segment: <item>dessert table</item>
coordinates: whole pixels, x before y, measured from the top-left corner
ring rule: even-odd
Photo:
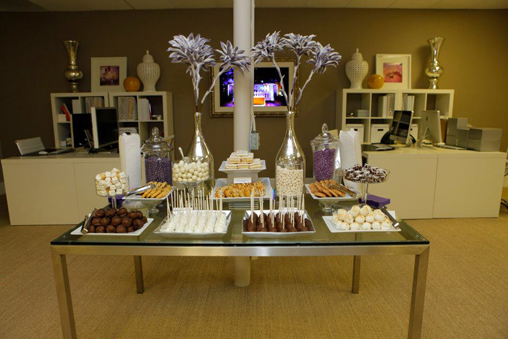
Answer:
[[[80,224],[66,232],[51,242],[51,250],[61,322],[64,338],[76,338],[76,332],[66,259],[66,255],[110,255],[133,256],[137,291],[140,295],[144,290],[142,263],[142,256],[189,256],[194,257],[217,256],[235,257],[235,284],[246,286],[250,280],[250,257],[277,256],[353,256],[352,293],[359,293],[361,255],[414,255],[415,259],[409,325],[408,338],[420,338],[422,323],[430,242],[404,221],[400,222],[400,232],[348,233],[331,233],[322,218],[324,214],[315,200],[306,196],[306,209],[313,222],[316,232],[306,237],[292,237],[290,233],[280,238],[254,239],[242,236],[242,220],[245,210],[233,210],[228,233],[221,238],[200,239],[163,238],[153,233],[165,216],[164,207],[140,236],[123,236],[107,234],[101,235],[70,235]]]

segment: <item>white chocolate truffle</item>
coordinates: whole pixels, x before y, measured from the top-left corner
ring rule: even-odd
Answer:
[[[357,217],[355,216],[359,215],[360,211],[360,207],[357,205],[354,206],[350,209],[348,213],[354,217]]]
[[[378,213],[375,213],[375,220],[379,222],[381,222],[385,221],[386,217],[385,215],[381,213],[382,214]]]
[[[391,228],[391,223],[387,221],[384,221],[381,225],[381,229],[386,230],[392,229]]]
[[[350,229],[353,230],[358,230],[360,229],[360,225],[358,223],[354,222],[350,224]]]
[[[363,216],[367,216],[370,212],[371,214],[372,210],[370,206],[368,205],[363,206],[360,210],[360,214]]]
[[[333,214],[333,223],[338,226],[342,223],[342,219],[340,219],[338,214]]]
[[[381,228],[381,223],[377,221],[374,221],[372,224],[372,229],[375,230],[380,230]]]
[[[340,225],[340,230],[348,230],[350,229],[350,225],[348,223],[344,222],[343,221]]]
[[[337,209],[336,215],[338,215],[339,220],[343,221],[345,218],[347,214],[347,211],[344,209],[339,209],[338,211]]]
[[[348,214],[345,215],[347,216],[345,216],[343,221],[350,224],[354,222],[354,217],[352,215]]]
[[[372,213],[370,213],[365,217],[365,221],[371,223],[373,223],[375,220],[375,214],[371,212]]]
[[[365,221],[365,217],[361,215],[359,215],[355,217],[355,222],[360,223],[358,224],[363,224]]]
[[[367,222],[364,222],[362,225],[362,230],[371,230],[371,224]]]

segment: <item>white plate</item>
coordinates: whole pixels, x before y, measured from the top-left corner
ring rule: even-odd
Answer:
[[[144,201],[150,202],[148,201],[160,201],[164,200],[174,191],[175,187],[173,185],[171,189],[164,197],[160,198],[143,198],[142,195],[135,195],[125,196],[124,195],[123,200],[139,201],[143,202]]]
[[[261,171],[266,170],[266,164],[265,160],[261,160],[261,168],[253,169],[226,169],[226,167],[227,161],[223,161],[219,169],[219,171],[230,174],[237,173],[241,173],[246,175],[246,177],[248,173],[257,173]]]
[[[160,231],[161,226],[167,222],[167,217],[165,218],[153,233],[158,235],[164,238],[172,238],[170,239],[179,238],[196,238],[200,239],[213,238],[219,238],[227,234],[231,219],[231,210],[223,210],[222,212],[226,214],[226,225],[225,229],[221,232],[203,232],[199,233],[191,232],[164,232]],[[175,213],[179,213],[178,209]]]
[[[87,233],[86,235],[81,232],[81,226],[76,229],[72,232],[71,231],[71,235],[92,236],[119,236],[123,237],[134,236],[139,236],[151,223],[154,219],[152,218],[147,218],[147,222],[143,225],[143,227],[133,232],[127,233]]]
[[[221,187],[228,186],[228,179],[226,178],[219,178],[216,182],[212,195],[213,199],[219,200],[219,198],[216,198],[215,195],[216,190]],[[265,194],[262,199],[268,199],[270,198],[271,190],[271,186],[269,178],[259,178],[259,181],[263,182],[265,186]],[[222,198],[223,202],[233,202],[246,201],[250,202],[250,197],[236,197],[234,198]],[[259,200],[259,197],[255,197],[254,200]]]
[[[306,189],[308,193],[312,196],[312,198],[316,200],[325,202],[326,201],[331,201],[329,202],[338,201],[356,201],[359,197],[359,193],[357,193],[357,197],[353,198],[350,194],[346,193],[347,194],[343,197],[328,197],[324,198],[315,196],[311,191],[309,187],[309,184],[305,184]]]
[[[324,216],[322,217],[331,233],[369,233],[390,232],[398,232],[402,230],[400,228],[396,228],[392,226],[389,230],[342,230],[336,228],[334,223],[333,220],[333,216]],[[395,219],[395,212],[393,211],[389,211],[389,212]]]
[[[248,238],[259,239],[276,238],[299,237],[304,237],[317,233],[311,219],[308,215],[306,211],[304,211],[304,217],[310,220],[312,227],[313,231],[293,232],[252,232],[244,231],[243,226],[243,221],[249,218],[251,214],[251,211],[245,211],[244,217],[242,221],[242,234]],[[253,211],[259,216],[260,214],[260,210]],[[277,210],[273,210],[275,216],[279,211]],[[269,215],[269,210],[264,210],[265,213]]]

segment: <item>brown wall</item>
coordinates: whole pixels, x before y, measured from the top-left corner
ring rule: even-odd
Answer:
[[[470,123],[477,126],[503,128],[502,151],[508,147],[508,107],[506,97],[508,93],[508,10],[377,10],[343,9],[260,9],[256,11],[256,41],[262,39],[266,33],[280,30],[284,33],[316,34],[318,42],[328,43],[343,55],[344,60],[337,69],[329,69],[325,74],[315,76],[304,94],[300,107],[300,115],[296,120],[296,132],[310,165],[311,157],[309,141],[317,135],[323,122],[335,127],[335,91],[350,86],[343,68],[357,46],[370,66],[369,74],[374,73],[375,53],[412,54],[412,88],[426,88],[428,83],[424,73],[429,56],[428,38],[438,36],[446,38],[440,57],[445,72],[440,81],[440,88],[455,89],[454,116],[468,118]],[[53,13],[0,13],[0,68],[3,79],[0,83],[0,141],[4,148],[4,157],[18,155],[13,140],[41,135],[46,145],[54,144],[50,108],[50,92],[67,92],[69,87],[63,75],[67,65],[67,56],[61,41],[71,39],[79,40],[78,65],[85,75],[80,84],[81,91],[90,91],[90,57],[128,56],[128,75],[136,75],[136,67],[147,48],[160,66],[162,75],[156,89],[173,92],[176,145],[186,149],[191,140],[193,103],[191,82],[183,65],[171,63],[166,52],[169,40],[177,34],[199,33],[212,40],[212,46],[218,48],[220,42],[233,38],[232,9],[210,10],[177,10]],[[233,150],[233,119],[210,119],[207,104],[204,113],[204,132],[216,160],[216,168]],[[261,148],[256,155],[268,161],[269,169],[264,175],[273,176],[273,162],[283,137],[285,122],[282,118],[261,118],[256,121],[261,137]],[[300,76],[307,76],[310,67],[304,66]]]

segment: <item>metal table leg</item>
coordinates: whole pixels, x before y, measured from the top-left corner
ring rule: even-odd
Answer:
[[[359,293],[360,279],[361,257],[362,256],[354,256],[353,269],[352,289],[352,293],[354,294],[358,294]]]
[[[251,261],[250,257],[234,257],[235,264],[234,262],[235,268],[235,285],[238,287],[246,287],[250,285],[251,271]]]
[[[134,260],[135,272],[136,280],[137,294],[143,294],[144,292],[144,282],[143,278],[142,261],[141,256],[134,256]]]
[[[66,260],[66,256],[58,253],[52,249],[52,257],[56,289],[61,321],[63,336],[65,339],[72,338],[76,338],[76,332],[71,295]]]
[[[415,256],[414,274],[410,314],[409,325],[408,338],[413,339],[419,339],[421,336],[422,321],[423,319],[424,303],[426,284],[427,272],[430,247],[420,254]]]

